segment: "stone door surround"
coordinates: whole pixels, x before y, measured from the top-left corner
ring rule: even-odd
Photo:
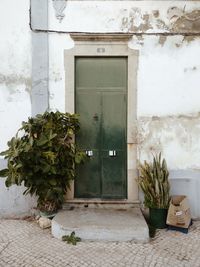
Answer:
[[[136,160],[137,156],[136,133],[137,135],[136,127],[137,113],[136,115],[137,105],[137,80],[138,58],[139,52],[128,47],[128,42],[131,36],[130,34],[91,34],[78,33],[70,35],[74,42],[74,47],[64,51],[65,73],[65,102],[66,112],[75,113],[75,58],[81,56],[91,57],[89,56],[102,57],[123,56],[128,58],[128,73],[127,118],[127,188],[127,201],[138,203],[138,187],[136,181],[137,175]],[[72,182],[71,190],[68,194],[66,199],[70,200],[74,199],[74,186]]]

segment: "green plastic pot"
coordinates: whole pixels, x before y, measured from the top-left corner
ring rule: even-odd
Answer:
[[[166,222],[168,209],[152,208],[151,209],[150,207],[149,212],[150,225],[157,229],[162,229],[167,227]]]

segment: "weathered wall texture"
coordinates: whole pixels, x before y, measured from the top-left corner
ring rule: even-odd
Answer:
[[[52,2],[49,0],[49,29],[53,31],[72,32],[133,32],[133,37],[129,43],[129,47],[140,51],[139,58],[137,103],[138,121],[138,154],[141,159],[151,156],[152,151],[162,151],[168,161],[170,169],[177,169],[200,168],[199,131],[199,100],[200,66],[199,62],[200,52],[200,31],[200,1],[154,1],[68,1],[66,8],[63,12],[65,16],[61,22],[56,18]],[[65,93],[64,89],[65,81],[63,51],[75,45],[69,36],[62,33],[51,33],[49,37],[50,69],[50,106],[54,109],[58,108],[65,109]]]
[[[92,32],[139,32],[143,33],[146,32],[152,33],[165,32],[180,32],[178,31],[186,32],[190,31],[197,32],[199,31],[199,8],[200,4],[199,1],[152,1],[83,1],[68,1],[67,6],[63,13],[65,16],[60,24],[54,15],[55,11],[53,8],[52,1],[49,0],[49,14],[50,18],[49,23],[49,29],[66,32],[81,32],[79,31]]]
[[[33,32],[33,38],[37,43],[38,48],[34,48],[34,54],[39,48],[39,34],[47,34],[50,29],[48,37],[43,40],[43,48],[47,39],[49,42],[45,51],[50,53],[48,62],[46,52],[43,66],[49,67],[49,85],[44,87],[48,90],[50,109],[68,110],[65,106],[65,83],[64,50],[73,47],[74,43],[67,32],[99,32],[103,33],[128,32],[132,33],[133,37],[128,44],[130,48],[139,50],[139,64],[137,82],[137,103],[138,131],[137,135],[138,151],[138,160],[149,159],[152,152],[162,151],[169,165],[173,185],[172,192],[177,193],[184,192],[190,196],[194,217],[200,216],[200,210],[197,206],[199,201],[198,193],[200,189],[200,114],[199,103],[200,93],[199,89],[200,79],[200,1],[73,1],[68,0],[65,8],[57,10],[57,18],[56,18],[52,0],[48,0],[48,23],[32,23]],[[31,32],[29,26],[29,1],[24,0],[18,1],[16,5],[10,0],[1,0],[0,5],[0,56],[1,60],[0,67],[0,131],[1,135],[0,150],[5,149],[7,140],[15,133],[21,122],[31,114]],[[11,212],[11,207],[16,207],[15,212],[27,210],[25,199],[21,197],[20,190],[14,189],[7,194],[2,184],[0,190],[0,216],[8,208]],[[39,0],[32,0],[36,5],[41,13]],[[37,99],[34,97],[34,110],[37,110]],[[36,88],[36,98],[40,93],[42,88]],[[40,100],[39,106],[45,109],[47,102],[43,107]],[[2,199],[9,204],[2,204]]]
[[[50,67],[49,72],[50,108],[65,110],[65,80],[63,51],[74,46],[73,42],[65,32],[99,32],[103,33],[124,32],[133,32],[133,37],[128,44],[130,48],[139,50],[139,60],[137,98],[138,134],[137,132],[138,154],[138,160],[151,159],[152,153],[161,151],[166,159],[171,170],[172,188],[172,193],[186,193],[189,197],[192,204],[193,217],[200,216],[200,209],[196,206],[199,200],[196,188],[200,188],[199,182],[200,176],[200,114],[199,103],[200,93],[199,89],[200,79],[200,1],[72,1],[68,1],[66,8],[62,13],[63,17],[61,22],[56,18],[54,9],[51,1],[49,1],[49,30],[58,32],[51,32],[49,36],[49,60]]]
[[[198,59],[200,56],[200,50],[199,48],[200,40],[197,36],[194,41],[189,42],[181,36],[166,37],[164,44],[159,43],[160,37],[145,37],[140,48],[140,59],[138,77],[138,122],[139,126],[138,139],[140,157],[145,158],[151,155],[150,151],[162,151],[166,158],[171,169],[187,169],[189,168],[200,169],[200,149],[199,151],[200,144],[199,133],[200,128],[199,103],[199,92],[198,88],[200,81],[200,72]],[[132,47],[138,47],[137,38],[132,43]]]
[[[0,5],[0,123],[0,151],[5,150],[6,148],[7,141],[14,135],[21,124],[22,120],[26,120],[31,113],[31,101],[30,97],[31,85],[31,34],[29,28],[29,1],[25,0],[18,1],[15,3],[10,0],[1,0]],[[30,198],[22,196],[23,188],[12,186],[8,192],[4,185],[4,179],[0,178],[0,217],[20,215],[27,213],[32,205],[32,201]],[[2,168],[5,164],[0,157],[0,167]]]
[[[0,127],[1,138],[0,145],[0,150],[5,149],[7,140],[15,133],[21,122],[24,119],[30,114],[31,106],[30,96],[31,84],[31,39],[28,22],[29,20],[29,4],[24,0],[14,5],[12,1],[2,0],[0,4],[0,17],[1,21],[0,28],[0,56],[1,60],[0,67],[0,118],[1,122]]]

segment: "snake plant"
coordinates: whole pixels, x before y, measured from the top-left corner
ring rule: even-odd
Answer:
[[[139,176],[138,183],[140,187],[144,194],[144,203],[146,207],[153,208],[164,208],[162,209],[168,208],[170,199],[169,193],[170,189],[169,179],[168,181],[169,174],[167,166],[166,161],[165,159],[161,159],[161,153],[158,154],[160,155],[153,156],[153,162],[151,163],[144,161],[144,163],[139,165]]]

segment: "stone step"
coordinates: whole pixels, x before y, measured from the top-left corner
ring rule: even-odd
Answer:
[[[66,200],[68,201],[64,203],[63,208],[63,209],[67,209],[67,210],[75,208],[95,208],[114,209],[120,209],[139,208],[140,206],[140,202],[138,201],[119,200],[109,200],[91,199],[74,199],[72,200]]]
[[[144,218],[139,208],[131,208],[126,210],[108,209],[100,209],[76,208],[72,210],[62,210],[53,218],[52,223],[52,235],[57,238],[61,239],[63,235],[70,235],[74,231],[76,235],[83,240],[100,241],[130,241],[147,242],[149,239],[149,234],[148,227]]]

